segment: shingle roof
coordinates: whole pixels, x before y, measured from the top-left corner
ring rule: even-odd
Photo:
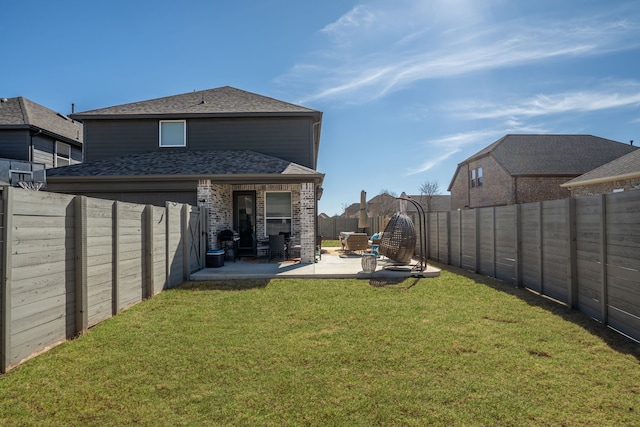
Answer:
[[[637,149],[637,147],[611,140],[590,135],[536,134],[509,134],[491,144],[459,164],[449,187],[449,191],[461,166],[488,155],[492,156],[511,176],[525,175],[536,176],[578,176]]]
[[[581,174],[633,151],[637,148],[632,146],[611,140],[590,135],[507,135],[479,153],[485,154],[489,152],[511,175],[569,175]]]
[[[64,177],[129,177],[172,176],[207,177],[225,175],[261,175],[302,176],[307,175],[311,178],[322,178],[324,175],[301,165],[274,157],[248,150],[209,150],[203,151],[170,150],[166,151],[156,151],[106,159],[47,170],[47,178]]]
[[[320,114],[320,112],[304,107],[234,88],[229,86],[193,92],[99,109],[76,113],[71,116],[78,119],[112,118],[114,116],[161,116],[174,115],[178,116],[203,115],[265,114],[269,113],[288,114]]]
[[[23,126],[30,126],[38,128],[64,138],[81,143],[83,138],[82,124],[75,121],[65,116],[36,103],[24,97],[14,97],[0,103],[0,127]]]
[[[611,181],[618,179],[627,179],[627,177],[640,177],[640,150],[636,150],[632,152],[586,173],[562,185],[564,187],[569,187],[585,185],[596,182]]]

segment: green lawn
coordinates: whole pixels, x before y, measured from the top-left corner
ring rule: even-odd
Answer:
[[[637,425],[640,418],[640,351],[637,345],[574,311],[496,281],[444,269],[440,277],[383,286],[363,280],[274,280],[269,282],[191,284],[161,294],[92,329],[87,335],[52,349],[0,377],[0,424],[7,426],[40,425],[86,426],[227,425],[251,426],[494,425],[608,426]]]

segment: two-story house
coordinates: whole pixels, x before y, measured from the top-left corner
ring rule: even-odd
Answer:
[[[511,134],[503,137],[459,164],[448,189],[451,193],[451,210],[518,204],[567,198],[571,196],[569,190],[561,185],[574,178],[613,160],[634,151],[637,147],[607,139],[589,135],[515,135]]]
[[[23,97],[0,98],[0,182],[14,184],[17,179],[27,179],[17,175],[33,174],[40,175],[32,178],[38,180],[44,180],[44,169],[73,164],[82,163],[83,135],[83,129],[82,124],[62,114],[56,112]]]
[[[301,244],[301,262],[313,262],[315,255],[316,215],[324,175],[316,171],[322,119],[322,112],[227,86],[78,113],[71,116],[83,122],[85,135],[85,160],[84,164],[51,170],[48,176],[48,190],[138,203],[162,205],[170,201],[209,207],[209,248],[218,248],[217,234],[224,229],[234,229],[240,236],[238,252],[242,255],[255,255],[257,242],[273,234],[288,233]]]

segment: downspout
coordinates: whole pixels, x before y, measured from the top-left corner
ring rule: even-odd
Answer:
[[[33,138],[38,135],[42,133],[42,129],[37,129],[35,133],[29,132],[30,136],[29,153],[29,157],[28,161],[32,163],[34,158],[33,152],[34,154]]]
[[[313,169],[316,170],[317,168],[317,164],[319,148],[319,134],[317,135],[317,130],[316,132],[317,127],[321,124],[321,120],[317,121],[312,124],[312,140],[313,148],[312,152],[313,160],[312,158]]]

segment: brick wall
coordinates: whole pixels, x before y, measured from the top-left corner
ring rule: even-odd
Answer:
[[[585,186],[575,187],[571,189],[571,196],[576,198],[581,197],[586,197],[601,194],[611,193],[615,190],[621,189],[625,191],[634,190],[634,185],[640,185],[640,179],[637,178],[633,180],[621,180],[597,184]]]
[[[227,229],[233,229],[233,191],[256,191],[256,215],[255,222],[256,238],[260,240],[268,238],[265,234],[265,193],[269,191],[291,191],[292,203],[292,236],[300,240],[301,248],[301,262],[314,263],[315,255],[315,192],[313,183],[291,184],[249,184],[243,185],[215,184],[207,180],[201,180],[198,186],[197,205],[209,208],[208,221],[209,225],[208,232],[208,249],[214,249],[218,248],[217,234],[221,231]]]
[[[520,204],[569,198],[570,194],[569,190],[559,186],[575,177],[576,176],[566,176],[562,177],[515,177],[516,187],[516,199],[515,203]]]
[[[451,210],[492,206],[506,205],[513,203],[512,187],[512,179],[507,173],[492,157],[486,156],[468,163],[461,166],[455,179],[451,189]],[[470,170],[482,167],[483,177],[483,185],[479,187],[470,188]]]

